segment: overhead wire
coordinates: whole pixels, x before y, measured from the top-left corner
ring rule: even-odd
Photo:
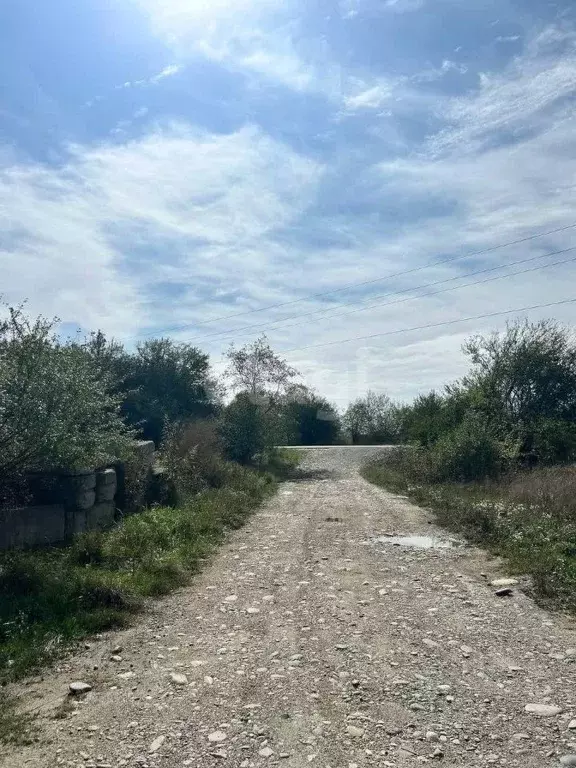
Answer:
[[[487,254],[504,248],[522,244],[543,237],[563,232],[576,227],[576,221],[574,223],[503,243],[479,250],[430,261],[418,266],[364,281],[348,284],[332,290],[308,294],[297,299],[271,304],[258,308],[176,326],[164,327],[147,333],[143,333],[128,338],[143,338],[160,334],[166,332],[174,332],[233,318],[293,305],[313,299],[336,294],[357,288],[363,287],[387,280],[421,271],[428,268],[454,262],[458,260]]]
[[[559,301],[500,311],[435,323],[428,324],[367,335],[354,337],[300,347],[291,348],[286,350],[282,350],[282,354],[342,344],[356,341],[365,340],[415,331],[424,330],[477,320],[485,319],[517,313],[564,305],[576,302],[576,297]]]
[[[450,291],[494,280],[504,279],[511,276],[559,265],[573,260],[569,259],[542,265],[528,270],[524,270],[498,276],[485,281],[476,281],[432,292],[411,296],[395,301],[371,304],[346,312],[340,312],[315,318],[310,316],[323,312],[332,312],[341,307],[353,306],[356,302],[346,302],[325,310],[317,310],[313,312],[290,316],[282,321],[276,321],[268,324],[242,327],[212,334],[207,334],[204,338],[208,339],[229,333],[239,333],[246,330],[257,332],[264,330],[283,330],[310,324],[312,322],[320,322],[365,311],[377,307],[384,307]],[[576,247],[571,247],[491,267],[408,288],[389,292],[371,297],[371,299],[399,295],[483,274],[547,258],[576,250]],[[287,320],[296,318],[300,320],[304,317],[312,318],[304,322],[284,324]],[[234,340],[236,336],[226,337],[218,341]],[[196,337],[187,340],[188,343],[195,341]]]

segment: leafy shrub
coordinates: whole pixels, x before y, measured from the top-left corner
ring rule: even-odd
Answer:
[[[539,419],[533,428],[532,441],[532,453],[535,461],[544,464],[551,464],[559,462],[566,462],[572,460],[576,457],[576,424],[571,421],[564,421],[557,419]]]
[[[468,417],[459,427],[441,437],[430,450],[434,480],[442,482],[446,481],[467,482],[496,477],[502,472],[504,460],[502,448],[479,418]]]
[[[244,464],[250,463],[256,454],[262,453],[269,443],[267,436],[267,428],[264,410],[255,398],[246,393],[241,393],[226,407],[221,417],[220,428],[225,454],[228,459]]]
[[[74,345],[60,342],[53,332],[56,321],[48,321],[41,317],[33,321],[26,317],[20,308],[9,308],[7,317],[0,325],[0,477],[13,478],[28,469],[61,468],[73,469],[100,465],[114,458],[124,457],[130,449],[131,433],[120,416],[120,399],[110,392],[111,382],[82,350]]]
[[[160,462],[170,480],[174,485],[181,500],[207,489],[222,487],[225,482],[225,472],[223,466],[223,448],[221,439],[215,420],[199,420],[180,424],[171,425],[166,431],[160,454]]]

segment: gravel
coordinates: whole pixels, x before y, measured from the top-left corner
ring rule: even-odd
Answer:
[[[241,530],[236,532],[191,586],[153,604],[131,629],[91,640],[83,651],[13,691],[37,714],[42,733],[38,744],[2,751],[0,768],[91,767],[192,768],[290,766],[402,768],[426,763],[481,768],[491,765],[522,768],[568,765],[576,753],[575,624],[568,618],[541,610],[517,587],[505,601],[496,597],[491,582],[506,577],[481,551],[457,543],[449,548],[420,549],[376,543],[383,535],[447,537],[422,510],[363,481],[356,472],[360,462],[376,452],[374,447],[309,449],[301,478],[289,483]],[[89,679],[90,694],[75,698],[69,712],[61,711],[72,681]],[[123,662],[111,661],[111,649],[122,653]]]

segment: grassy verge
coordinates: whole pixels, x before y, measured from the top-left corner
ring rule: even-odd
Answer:
[[[153,508],[128,518],[109,532],[93,532],[79,536],[70,547],[5,553],[0,558],[0,685],[5,685],[38,670],[88,635],[127,624],[146,598],[162,595],[186,583],[221,542],[228,530],[240,527],[259,504],[274,492],[277,478],[285,478],[298,462],[297,454],[277,452],[257,471],[232,464],[225,465],[226,481],[223,487],[203,492],[177,508]],[[30,738],[29,725],[17,719],[13,704],[0,687],[0,741],[11,742]]]
[[[484,547],[507,562],[510,573],[531,575],[533,597],[550,607],[576,611],[576,468],[568,467],[547,468],[513,474],[497,481],[465,484],[453,483],[433,484],[423,479],[418,464],[418,457],[407,451],[366,466],[362,472],[366,479],[391,491],[405,494],[417,503],[433,510],[440,524],[463,535],[469,540]]]

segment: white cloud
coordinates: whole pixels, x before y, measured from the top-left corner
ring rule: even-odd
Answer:
[[[139,0],[140,4],[149,15],[153,26],[159,36],[171,47],[178,58],[183,61],[200,54],[234,70],[257,75],[262,78],[299,91],[320,88],[326,77],[315,78],[320,73],[314,62],[309,62],[297,51],[294,40],[294,10],[301,0],[239,0],[233,3],[223,0]]]
[[[184,125],[156,129],[144,138],[121,145],[73,146],[67,166],[57,169],[5,159],[0,184],[2,288],[14,301],[29,294],[32,308],[90,327],[102,326],[125,338],[143,327],[163,328],[258,308],[424,264],[432,258],[475,250],[572,222],[576,151],[569,104],[576,80],[575,40],[569,30],[549,29],[532,41],[504,72],[485,74],[475,91],[458,98],[420,93],[414,79],[355,77],[347,70],[339,84],[336,67],[324,76],[347,108],[374,138],[384,110],[405,117],[412,103],[419,114],[447,119],[445,129],[393,158],[388,137],[376,155],[335,121],[330,172],[250,126],[229,135],[208,134]],[[316,297],[299,304],[178,332],[218,357],[229,340],[208,334],[296,315],[301,324],[270,331],[271,341],[279,350],[331,342],[569,297],[575,268],[569,266],[522,276],[317,323],[300,316],[328,305]],[[459,346],[466,335],[504,325],[504,317],[289,353],[289,357],[314,385],[341,404],[371,386],[403,399],[448,380],[466,370]],[[306,68],[287,28],[267,39],[262,31],[271,23],[272,3],[181,3],[156,4],[156,23],[177,50],[192,49],[245,72],[263,73],[300,91],[316,89],[322,80],[316,68]],[[572,231],[483,256],[482,265],[494,265],[574,244]],[[451,278],[478,266],[479,259],[434,267],[416,275],[387,280],[374,290],[401,290],[424,282]],[[340,238],[339,245],[322,247],[311,242],[315,235]],[[573,319],[573,307],[532,313]],[[438,74],[457,71],[449,60],[434,71]],[[168,299],[158,292],[160,283],[178,294]],[[237,331],[231,335],[240,343],[252,336]],[[335,296],[345,301],[362,292]]]
[[[368,86],[359,80],[352,84],[349,95],[344,97],[344,103],[347,110],[352,111],[376,109],[382,108],[389,100],[393,98],[395,90],[395,84],[388,82],[377,82],[376,84]]]
[[[499,74],[485,74],[481,76],[478,91],[472,98],[467,96],[445,102],[444,114],[451,126],[435,138],[434,144],[438,151],[447,150],[459,146],[465,151],[475,151],[487,141],[493,141],[501,131],[519,133],[548,126],[551,120],[559,120],[572,117],[572,107],[568,104],[560,105],[561,99],[576,95],[576,33],[569,29],[561,31],[556,28],[548,28],[526,46],[526,50],[516,58],[509,69]]]
[[[89,328],[102,327],[123,337],[152,321],[144,313],[143,299],[158,281],[181,284],[214,281],[229,292],[237,289],[240,274],[249,279],[268,267],[266,240],[272,229],[286,224],[311,201],[322,168],[249,127],[231,135],[209,135],[178,124],[121,146],[71,147],[69,164],[59,169],[41,165],[8,165],[0,178],[0,220],[3,233],[0,252],[3,274],[2,291],[12,302],[28,297],[32,311],[61,315],[62,319]],[[170,305],[164,307],[171,324],[177,321],[178,309]],[[194,309],[196,318],[206,311],[199,294]]]
[[[359,16],[373,16],[391,12],[398,13],[408,13],[420,10],[424,5],[427,0],[340,0],[340,11],[343,17],[350,19]]]
[[[182,66],[174,64],[166,67],[162,70],[156,75],[149,79],[149,83],[155,84],[166,78],[171,77],[181,72]]]

